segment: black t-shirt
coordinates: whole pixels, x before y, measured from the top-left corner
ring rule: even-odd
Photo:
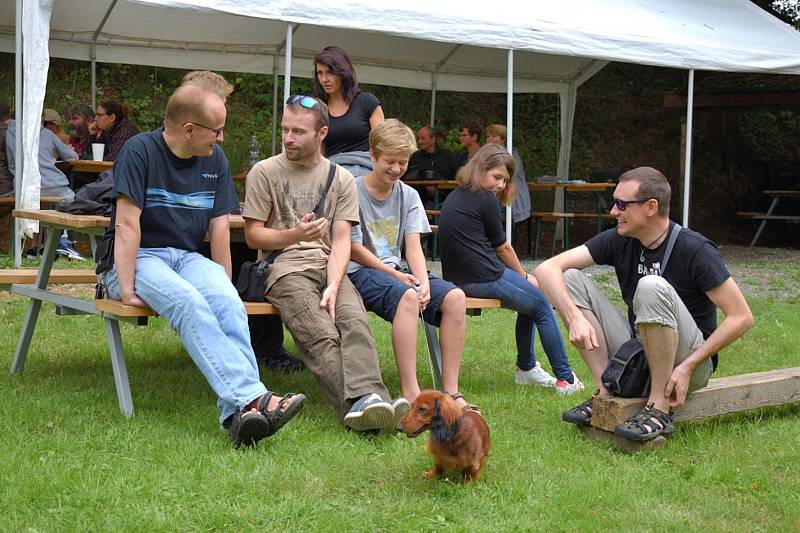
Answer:
[[[720,285],[729,278],[730,274],[715,244],[703,235],[683,227],[678,236],[663,276],[675,289],[706,339],[717,328],[716,307],[707,296],[706,292]],[[633,298],[639,279],[650,274],[662,275],[660,265],[667,246],[667,239],[655,250],[646,250],[637,239],[621,236],[613,228],[602,232],[585,243],[595,263],[614,266],[624,302],[628,305],[629,320],[633,329]],[[676,224],[670,222],[670,234]]]
[[[500,278],[505,267],[498,257],[495,248],[507,241],[501,221],[500,205],[495,193],[488,191],[475,192],[462,187],[453,191],[447,198],[443,204],[439,221],[439,237],[443,277],[459,286],[471,283],[485,283],[495,281]]]
[[[140,218],[141,235],[140,248],[170,247],[192,251],[201,250],[211,219],[238,210],[239,204],[225,155],[219,146],[215,146],[212,155],[204,157],[179,158],[171,152],[162,136],[163,128],[154,131],[138,134],[126,142],[114,165],[114,183],[112,199],[124,195],[142,210]],[[113,235],[116,203],[112,209],[112,220],[106,235]]]
[[[329,130],[324,142],[327,157],[343,152],[362,151],[369,151],[369,136],[371,129],[369,120],[375,110],[380,104],[379,100],[371,93],[362,91],[355,96],[346,113],[339,117],[329,116]]]

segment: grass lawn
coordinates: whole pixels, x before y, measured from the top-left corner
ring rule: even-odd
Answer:
[[[800,530],[800,405],[778,407],[679,426],[666,448],[632,456],[583,438],[573,426],[560,422],[561,412],[584,399],[591,391],[570,398],[513,383],[514,356],[513,313],[495,309],[470,319],[461,376],[462,392],[482,408],[492,430],[492,449],[483,479],[470,485],[422,479],[432,460],[424,450],[425,436],[411,440],[402,435],[362,436],[343,430],[310,375],[261,374],[268,385],[279,392],[302,391],[310,398],[304,411],[278,434],[252,450],[235,451],[218,425],[214,397],[173,333],[157,318],[147,327],[122,326],[136,416],[127,420],[119,414],[103,326],[96,317],[58,317],[44,304],[23,375],[8,374],[26,301],[0,292],[0,501],[0,531],[236,530],[415,531],[618,530]],[[745,275],[774,288],[747,295],[758,324],[747,336],[723,352],[718,376],[798,365],[800,267],[795,263],[771,269],[750,268]],[[387,325],[371,315],[385,381],[395,395],[399,390]],[[426,352],[420,333],[418,371],[422,386],[431,386]],[[592,388],[588,370],[571,346],[568,354],[579,376]],[[610,274],[598,275],[602,283],[612,281]]]

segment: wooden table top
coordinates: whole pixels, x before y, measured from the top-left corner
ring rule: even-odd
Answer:
[[[70,170],[76,172],[99,173],[113,168],[115,162],[107,161],[81,160],[72,160],[66,162]]]
[[[99,215],[78,215],[52,210],[12,210],[13,217],[29,219],[51,224],[79,229],[84,228],[106,228],[110,223],[110,218]],[[230,229],[239,230],[244,229],[244,220],[242,216],[237,214],[230,215],[229,224]]]
[[[608,183],[604,182],[596,183],[570,183],[528,183],[528,189],[532,191],[539,191],[554,190],[562,188],[567,190],[569,192],[600,192],[615,188],[618,184],[614,183]]]

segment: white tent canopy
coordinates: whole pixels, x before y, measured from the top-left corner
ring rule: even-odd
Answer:
[[[492,92],[505,92],[508,86],[507,73],[513,69],[513,92],[548,92],[561,94],[562,136],[558,173],[567,176],[572,118],[578,86],[611,60],[687,69],[800,74],[800,34],[746,0],[637,0],[573,0],[558,2],[539,0],[490,4],[468,0],[405,0],[343,0],[335,5],[317,0],[68,0],[15,0],[29,10],[39,12],[38,19],[28,17],[21,28],[25,42],[25,79],[49,60],[42,33],[31,20],[49,22],[49,54],[56,57],[196,69],[272,73],[282,73],[281,55],[287,35],[287,23],[297,24],[292,39],[290,75],[309,77],[312,71],[311,56],[329,43],[344,47],[353,58],[362,82],[423,89]],[[22,164],[25,187],[38,187],[35,156],[38,145],[26,146]],[[26,128],[36,129],[43,101],[37,96],[22,99]],[[15,52],[14,25],[0,24],[0,51]],[[14,0],[0,0],[0,21],[15,21]],[[31,207],[23,191],[23,205]]]

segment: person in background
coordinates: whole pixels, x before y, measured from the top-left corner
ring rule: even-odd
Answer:
[[[531,200],[527,185],[526,176],[522,160],[517,150],[512,147],[512,155],[514,159],[516,171],[513,179],[515,188],[517,193],[512,204],[512,220],[515,225],[530,219],[531,205]],[[490,124],[486,129],[486,141],[489,143],[505,146],[507,139],[507,128],[499,124]]]
[[[0,197],[9,196],[13,196],[14,188],[14,177],[9,168],[8,159],[6,152],[6,135],[11,114],[9,106],[6,101],[0,101]]]
[[[87,104],[78,103],[67,109],[69,139],[68,142],[80,159],[92,159],[93,157],[91,144],[94,137],[96,137],[97,132],[93,125],[95,118],[95,113]]]
[[[368,139],[371,129],[384,121],[384,112],[378,99],[371,93],[360,90],[355,70],[345,50],[335,46],[328,46],[314,56],[315,69],[313,74],[314,84],[314,96],[326,103],[330,114],[329,132],[324,141],[324,149],[326,157],[333,162],[342,165],[356,177],[365,175],[372,170],[372,164],[369,154],[369,144]]]
[[[514,382],[525,385],[532,384],[544,387],[554,387],[558,394],[572,394],[583,389],[583,384],[573,372],[568,361],[565,347],[553,308],[539,289],[536,279],[524,270],[513,248],[506,238],[500,218],[500,204],[508,205],[514,194],[513,177],[515,170],[514,158],[502,147],[495,144],[487,144],[481,148],[457,174],[459,188],[453,191],[445,201],[439,221],[439,229],[443,277],[459,286],[467,296],[500,299],[503,308],[517,311],[516,330],[517,365]],[[534,336],[537,329],[540,335],[541,342],[556,378],[547,373],[536,360],[534,349]]]
[[[482,130],[480,126],[473,122],[469,122],[462,125],[459,135],[459,142],[463,149],[461,153],[457,155],[456,162],[459,168],[464,166],[471,157],[475,155],[481,146],[480,141],[480,137]]]
[[[65,144],[69,143],[69,137],[63,129],[62,126],[62,119],[59,113],[53,109],[49,108],[45,108],[43,111],[43,123],[44,127],[55,133],[61,142]]]
[[[258,363],[270,370],[288,373],[302,371],[304,367],[303,362],[292,356],[284,347],[283,323],[278,315],[248,315],[248,320],[251,343]],[[192,84],[205,88],[215,93],[225,102],[235,89],[223,76],[215,72],[206,70],[195,70],[184,75],[182,79],[182,85]],[[256,260],[256,252],[248,247],[246,243],[232,242],[231,247],[232,271],[234,277],[238,276],[242,264],[246,261]],[[235,212],[240,214],[240,209]]]
[[[418,150],[412,154],[408,164],[408,169],[402,180],[454,180],[457,169],[456,156],[452,151],[438,146],[438,134],[431,126],[424,126],[419,129],[416,140]],[[434,209],[434,187],[425,187],[419,192],[424,206],[429,209]]]
[[[95,122],[98,132],[97,140],[93,141],[105,144],[103,161],[115,161],[126,141],[140,132],[137,128],[128,118],[131,112],[127,105],[109,99],[97,106]]]

